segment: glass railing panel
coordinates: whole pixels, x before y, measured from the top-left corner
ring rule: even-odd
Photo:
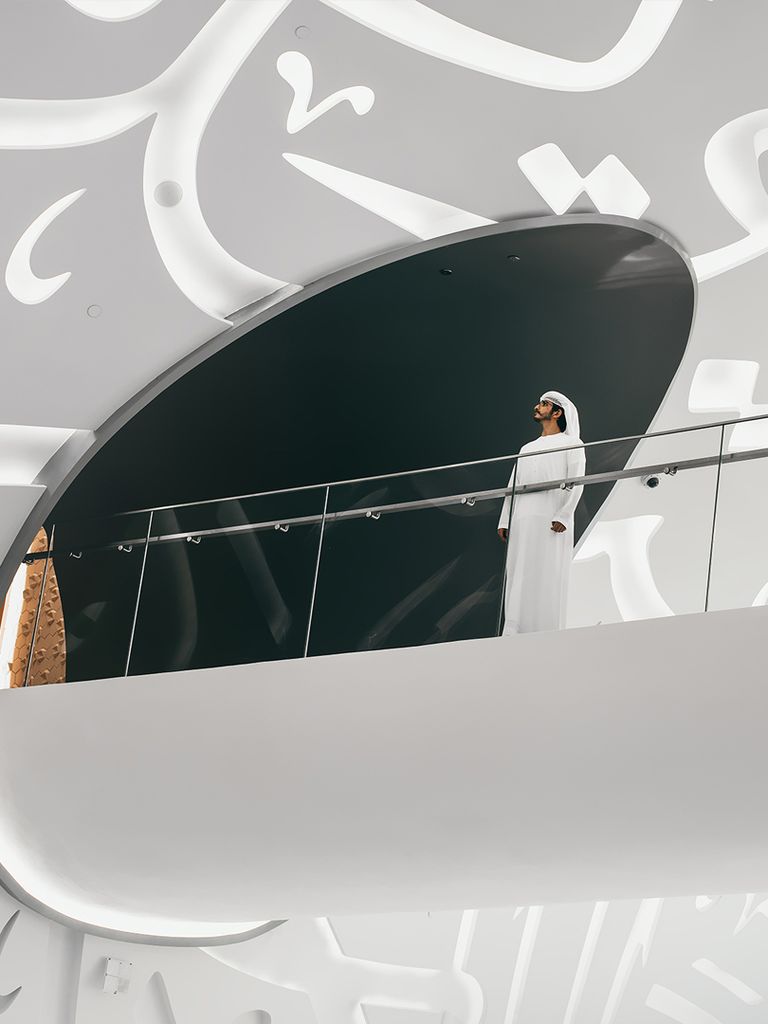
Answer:
[[[585,473],[594,478],[591,485],[584,489],[576,509],[575,526],[577,537],[581,535],[598,514],[615,486],[615,479],[610,479],[613,475],[624,470],[631,465],[638,446],[638,439],[631,438],[584,445]]]
[[[201,535],[217,535],[226,530],[236,533],[240,529],[248,533],[254,525],[259,525],[260,529],[317,515],[323,512],[325,487],[311,487],[240,497],[229,497],[153,510],[152,536],[165,536],[170,534]]]
[[[586,483],[583,502],[591,517],[578,541],[572,569],[567,622],[572,627],[705,611],[721,437],[721,427],[711,427],[641,440],[623,467],[615,464],[614,469],[628,474],[608,486],[608,494],[592,499],[592,488],[607,486],[599,481]],[[614,445],[605,446],[610,453]]]
[[[576,452],[566,436],[519,456],[320,487],[209,501],[57,526],[30,557],[11,673],[24,676],[24,685],[237,664],[321,654],[398,647],[622,621],[768,603],[768,544],[762,540],[759,496],[768,492],[768,422],[702,428],[581,446]],[[515,493],[504,508],[504,493],[513,483]]]
[[[45,584],[36,624],[29,681],[70,682],[121,676],[125,671],[139,587],[149,516],[146,512],[83,522],[55,524],[50,541],[51,547],[45,572]]]
[[[709,593],[709,609],[714,610],[768,605],[768,538],[764,526],[768,488],[768,419],[726,427],[724,442],[724,454],[718,493],[718,502]]]
[[[469,465],[450,466],[443,468],[430,469],[331,485],[328,510],[330,514],[364,508],[374,508],[421,501],[436,502],[452,497],[472,497],[486,491],[504,489],[509,481],[514,460],[510,457]]]
[[[304,651],[312,599],[326,493],[325,487],[245,499],[232,499],[158,511],[154,514],[129,669],[131,675],[301,657]]]
[[[331,488],[308,654],[319,654],[398,647],[496,635],[499,628],[505,551],[497,532],[503,496],[488,497],[486,491],[503,491],[508,485],[514,462],[510,459],[495,463],[424,473]],[[413,502],[425,503],[415,508],[408,506]]]

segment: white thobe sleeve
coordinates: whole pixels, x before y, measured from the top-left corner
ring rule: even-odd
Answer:
[[[563,503],[558,509],[553,521],[559,521],[568,529],[572,529],[574,512],[583,492],[583,485],[578,485],[562,491],[564,496]],[[585,476],[586,462],[584,448],[580,447],[566,451],[567,479],[573,479]]]

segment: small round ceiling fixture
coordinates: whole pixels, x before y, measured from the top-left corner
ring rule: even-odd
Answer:
[[[453,271],[449,268],[444,268],[440,269],[440,274],[445,276],[449,276],[452,275]]]
[[[86,312],[88,317],[93,318],[97,318],[101,316],[102,312],[102,307],[97,304],[93,304],[88,306]]]
[[[507,257],[508,260],[515,262],[520,262],[521,258],[519,255],[513,254],[509,254]]]
[[[161,182],[157,185],[154,191],[154,197],[158,205],[165,207],[172,207],[179,204],[183,196],[183,188],[178,182],[170,180]]]
[[[296,27],[294,34],[297,38],[305,38],[309,36],[311,32],[309,26],[305,25],[300,25]]]

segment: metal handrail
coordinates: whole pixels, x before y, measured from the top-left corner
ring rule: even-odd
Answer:
[[[383,515],[429,508],[440,508],[496,500],[507,496],[610,483],[622,480],[654,475],[673,475],[689,470],[768,457],[768,447],[635,467],[539,483],[453,494],[440,497],[379,504],[334,512],[327,512],[327,495],[330,485],[326,485],[326,509],[321,513],[267,520],[233,526],[145,536],[102,544],[78,547],[77,552],[89,551],[120,550],[153,544],[241,534],[324,523],[326,527],[333,523],[364,518],[378,518]],[[68,548],[54,549],[27,555],[24,561],[28,563],[62,553],[71,553]],[[759,420],[768,417],[752,417]]]
[[[227,501],[236,501],[347,486],[378,481],[387,481],[417,475],[518,460],[541,453],[532,452],[506,455],[462,462],[328,482],[324,482],[243,494],[217,497],[168,505],[127,510],[97,518],[102,522],[111,518],[202,506]],[[562,447],[558,450],[588,449],[603,445],[645,440],[673,435],[690,433],[757,421],[768,420],[768,413],[747,417],[738,417],[726,420],[693,425],[648,433],[591,441]],[[60,524],[69,522],[63,519]]]
[[[513,464],[508,486],[410,500],[394,501],[329,511],[331,486],[389,480],[414,476],[411,471],[325,485],[322,510],[310,514],[192,531],[161,533],[154,515],[163,508],[147,510],[146,531],[143,536],[86,545],[79,549],[62,545],[60,523],[54,525],[48,550],[27,555],[23,561],[29,563],[46,559],[45,573],[52,555],[82,557],[85,551],[137,550],[141,564],[124,669],[125,677],[131,673],[134,642],[137,633],[150,545],[185,541],[200,545],[203,538],[229,537],[269,530],[289,531],[291,527],[312,526],[319,527],[308,619],[304,636],[303,657],[309,657],[315,603],[319,582],[321,558],[326,531],[335,524],[366,518],[375,520],[398,513],[463,505],[471,508],[477,504],[525,494],[613,484],[621,480],[644,477],[649,484],[653,476],[667,475],[672,478],[689,470],[716,467],[717,472],[712,516],[704,609],[708,610],[722,468],[726,464],[768,458],[768,447],[725,452],[725,430],[728,425],[768,419],[768,415],[655,433],[627,438],[572,445],[558,444],[554,451],[565,452],[625,441],[636,442],[626,460],[626,468],[599,472],[536,483],[520,483],[519,460],[532,455],[542,457],[548,453],[540,449],[518,455],[493,458],[418,471],[424,473],[509,462]],[[627,465],[637,453],[637,442],[653,438],[714,428],[719,432],[718,454],[633,466]],[[24,684],[28,685],[43,597],[44,583],[38,601]],[[250,495],[242,498],[216,499],[164,507],[173,510],[256,496]],[[317,485],[264,493],[276,496],[317,489]],[[503,604],[500,600],[497,621],[497,634],[501,631]],[[100,518],[97,522],[103,523],[135,512]],[[360,501],[369,501],[382,491],[372,490]],[[505,592],[505,574],[501,574],[501,593]],[[690,450],[702,450],[700,444]],[[88,520],[79,520],[81,528]]]

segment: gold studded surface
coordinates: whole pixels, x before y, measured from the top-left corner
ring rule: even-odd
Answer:
[[[53,562],[49,562],[47,575],[45,571],[45,560],[37,560],[27,566],[22,609],[20,617],[13,659],[10,666],[11,687],[23,687],[32,643],[32,637],[44,575],[46,576],[45,589],[38,619],[37,633],[27,685],[37,685],[66,682],[66,645],[63,609]],[[41,528],[30,548],[30,553],[37,553],[48,549],[47,532]]]

